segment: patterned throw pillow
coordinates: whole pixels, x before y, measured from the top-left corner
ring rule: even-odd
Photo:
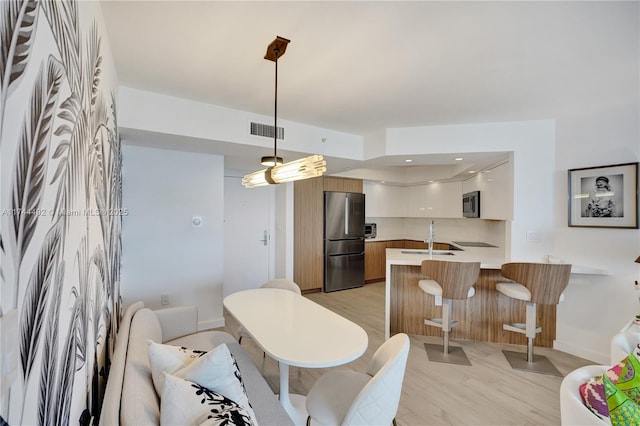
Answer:
[[[616,380],[610,378],[607,374],[603,375],[605,393],[609,410],[610,421],[613,426],[632,425],[636,425],[640,424],[640,362],[640,344],[633,353],[623,360],[623,366]]]
[[[160,424],[165,425],[186,425],[229,426],[233,425],[242,426],[250,426],[254,424],[247,410],[223,395],[192,382],[164,373],[163,388],[161,403]]]
[[[604,386],[604,375],[592,378],[587,382],[583,384],[579,387],[579,391],[582,397],[584,403],[595,415],[604,420],[609,420],[609,411],[606,398]],[[605,373],[607,375],[613,380],[617,381],[617,378],[624,364],[622,361],[614,366]]]
[[[640,424],[640,343],[634,352],[630,354],[623,360],[609,369],[602,376],[593,378],[581,385],[579,389],[584,403],[595,415],[604,420],[609,420],[613,426],[636,424]]]
[[[226,344],[222,344],[208,352],[198,351],[176,346],[155,343],[149,341],[149,355],[153,381],[160,397],[164,391],[164,372],[197,384],[205,388],[220,394],[240,405],[249,413],[252,423],[257,424],[256,418],[247,396],[245,387],[235,360],[231,354]]]

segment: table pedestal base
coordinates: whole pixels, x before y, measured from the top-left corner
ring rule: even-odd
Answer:
[[[296,426],[305,426],[308,415],[305,404],[306,400],[306,396],[302,395],[294,394],[289,394],[289,401],[286,402],[281,400],[280,401],[282,405],[285,410],[289,415]]]

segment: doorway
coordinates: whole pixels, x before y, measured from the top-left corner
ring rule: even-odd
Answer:
[[[274,265],[274,252],[275,242],[272,237],[274,233],[274,220],[275,194],[272,186],[248,189],[241,186],[241,177],[225,176],[224,181],[224,254],[223,295],[227,296],[238,291],[256,288],[273,277]]]

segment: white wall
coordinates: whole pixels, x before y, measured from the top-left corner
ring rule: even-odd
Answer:
[[[122,243],[123,248],[121,293],[125,305],[141,299],[151,309],[161,308],[160,297],[162,293],[168,293],[171,306],[194,304],[198,307],[200,329],[224,325],[222,309],[223,253],[223,157],[216,155],[139,147],[124,144],[123,149],[123,206],[128,209],[129,214],[123,218]],[[203,225],[199,228],[192,227],[192,219],[194,215],[203,217]]]
[[[637,103],[593,110],[593,106],[581,108],[557,121],[557,137],[554,197],[556,207],[554,217],[554,252],[563,256],[567,261],[604,266],[612,274],[607,276],[572,276],[572,283],[567,290],[565,302],[558,306],[556,348],[600,362],[608,362],[609,340],[624,324],[640,312],[639,292],[634,289],[634,281],[640,279],[640,265],[633,262],[640,254],[640,231],[635,229],[587,228],[571,228],[567,226],[567,169],[633,162],[640,160],[640,109]],[[638,94],[638,62],[633,65],[636,77],[629,81],[628,92]]]
[[[195,101],[127,87],[121,85],[119,92],[122,107],[119,113],[119,127],[210,140],[212,144],[217,141],[258,146],[264,146],[264,137],[249,135],[249,123],[253,121],[270,124],[273,118]],[[279,120],[278,125],[286,128],[285,140],[278,145],[281,150],[285,150],[354,159],[362,159],[363,145],[362,136],[292,122],[285,120]]]

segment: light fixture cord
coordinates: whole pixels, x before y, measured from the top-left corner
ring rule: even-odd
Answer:
[[[278,63],[279,49],[275,47],[274,51],[275,55],[275,85],[274,108],[274,149],[273,164],[274,166],[278,164],[277,161],[277,104],[278,82]]]

